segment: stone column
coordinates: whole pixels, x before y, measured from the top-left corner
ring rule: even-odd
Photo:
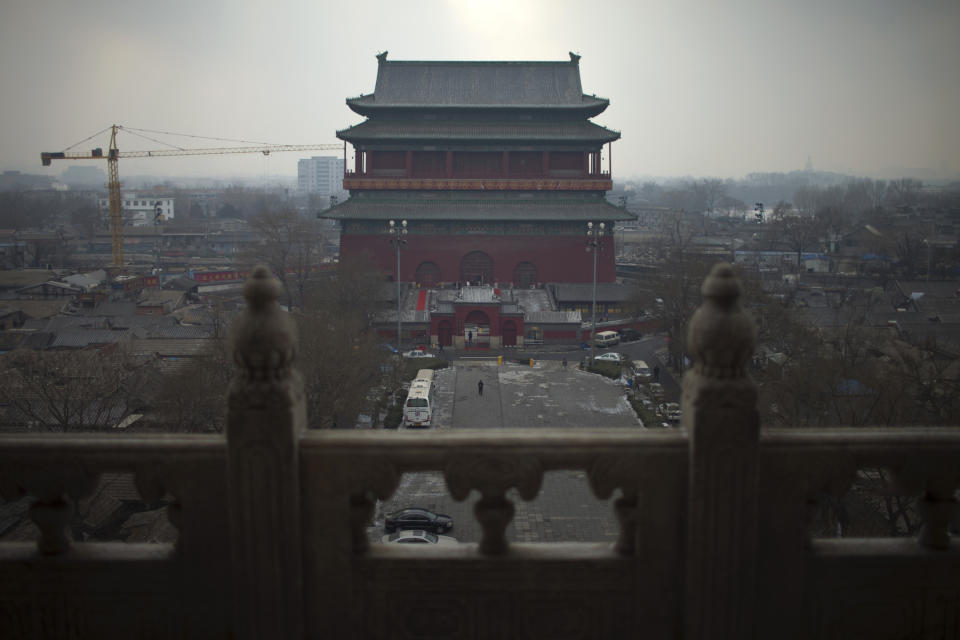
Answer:
[[[729,263],[716,264],[702,286],[704,302],[689,321],[688,347],[695,364],[683,377],[682,426],[690,435],[685,606],[685,639],[743,639],[754,637],[757,516],[757,468],[759,429],[756,388],[745,372],[753,351],[755,331],[752,319],[743,312],[739,300],[741,288]]]
[[[281,284],[271,276],[266,266],[257,266],[244,287],[247,309],[232,323],[230,340],[232,355],[239,369],[230,386],[228,401],[228,483],[233,569],[231,580],[234,591],[234,634],[240,638],[293,638],[302,636],[302,562],[298,439],[307,424],[301,377],[292,366],[298,349],[294,323],[278,306]]]

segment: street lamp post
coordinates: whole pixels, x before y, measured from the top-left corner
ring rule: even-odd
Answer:
[[[391,236],[390,242],[396,247],[396,278],[397,292],[397,350],[398,358],[402,358],[401,343],[401,333],[402,329],[401,314],[401,293],[400,270],[400,246],[406,244],[407,224],[407,220],[401,220],[398,225],[392,218],[389,222],[389,232]]]
[[[603,238],[605,231],[605,224],[601,221],[595,231],[593,222],[587,222],[587,251],[593,251],[593,272],[591,336],[590,334],[591,352],[590,363],[593,364],[595,353],[596,317],[597,263],[597,257],[599,253],[603,248]]]

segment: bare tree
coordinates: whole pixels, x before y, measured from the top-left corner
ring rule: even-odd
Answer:
[[[113,347],[105,350],[53,351],[40,352],[22,349],[5,354],[1,360],[4,382],[0,387],[0,397],[13,411],[8,420],[41,430],[66,432],[108,429],[117,425],[132,414],[141,411],[146,405],[144,395],[148,361],[134,358],[121,348]]]
[[[157,370],[152,385],[151,404],[153,421],[160,430],[175,432],[219,432],[223,430],[226,410],[225,403],[225,393],[233,372],[233,366],[229,359],[226,342],[223,338],[212,338],[203,352],[191,358],[187,366],[169,371]]]
[[[925,257],[927,253],[927,246],[922,235],[912,229],[901,231],[896,237],[894,246],[898,268],[909,278],[915,277],[925,263]]]
[[[823,226],[817,218],[810,216],[792,214],[792,206],[788,203],[781,201],[773,208],[771,231],[775,243],[792,251],[796,254],[796,262],[798,276],[803,270],[802,252],[819,249],[819,242],[823,234]]]
[[[695,189],[703,203],[703,210],[709,214],[713,214],[721,200],[726,194],[727,185],[723,180],[716,178],[707,178],[699,181],[695,183]]]
[[[261,244],[252,249],[252,260],[266,263],[280,281],[284,289],[288,308],[292,308],[295,302],[294,293],[296,293],[296,302],[302,302],[308,280],[315,271],[320,261],[321,235],[315,220],[307,220],[290,208],[262,210],[250,220],[250,229],[261,237]]]
[[[335,272],[327,272],[312,283],[305,297],[305,305],[295,316],[300,330],[301,350],[300,367],[304,375],[308,410],[313,428],[353,428],[360,412],[377,401],[369,396],[371,389],[379,383],[386,352],[381,349],[373,324],[382,307],[381,291],[384,283],[380,272],[370,264],[359,261],[340,264]]]
[[[895,180],[889,182],[887,190],[887,198],[891,205],[897,207],[902,206],[911,207],[917,204],[923,184],[920,180],[905,177]]]

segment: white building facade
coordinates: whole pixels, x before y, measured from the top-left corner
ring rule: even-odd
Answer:
[[[133,226],[149,226],[158,222],[164,222],[172,220],[175,214],[174,209],[174,198],[162,196],[146,196],[133,193],[124,193],[121,197],[122,212],[124,223]],[[109,211],[109,202],[107,198],[100,198],[98,202],[101,210]],[[158,211],[160,215],[159,221],[156,219]]]
[[[342,158],[331,156],[315,156],[308,159],[299,159],[298,164],[298,190],[303,193],[312,193],[325,194],[326,196],[337,195],[343,190],[343,177],[344,167]]]

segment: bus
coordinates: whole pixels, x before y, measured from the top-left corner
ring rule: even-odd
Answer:
[[[432,420],[432,396],[434,371],[429,369],[421,369],[411,384],[403,409],[403,427],[408,428],[421,427],[430,428]]]

